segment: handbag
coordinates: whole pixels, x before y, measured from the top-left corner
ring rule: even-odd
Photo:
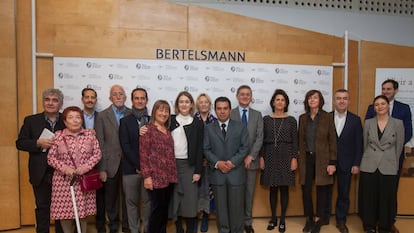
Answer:
[[[80,184],[81,188],[81,191],[85,192],[93,190],[99,189],[103,186],[101,181],[99,177],[99,170],[97,169],[91,169],[90,171],[86,173],[79,177]]]
[[[78,175],[78,179],[80,183],[81,190],[82,192],[86,192],[99,189],[102,188],[103,185],[101,181],[99,175],[100,177],[99,170],[94,168],[79,177]],[[71,160],[75,167],[75,169],[77,168],[73,156],[72,157],[73,153],[74,152],[70,151],[65,138],[63,136],[63,140],[65,144],[67,150],[70,155]]]

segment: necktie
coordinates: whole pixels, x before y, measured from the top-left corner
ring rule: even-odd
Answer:
[[[226,136],[226,129],[225,131],[226,124],[222,123],[224,124],[221,124],[221,128],[223,129],[221,129],[223,136],[224,139]]]
[[[246,116],[247,109],[243,109],[242,112],[243,110],[242,119],[242,123],[246,125],[247,125],[247,114]]]

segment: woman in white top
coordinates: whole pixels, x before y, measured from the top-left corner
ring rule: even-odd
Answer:
[[[184,218],[186,222],[186,233],[193,233],[195,223],[195,219],[198,209],[198,182],[201,176],[203,157],[203,137],[204,123],[199,119],[193,117],[195,104],[193,98],[189,92],[183,91],[178,94],[175,103],[175,111],[176,115],[172,115],[170,128],[174,141],[174,150],[176,159],[178,176],[178,183],[175,187],[172,202],[171,208],[172,217],[175,221],[177,233],[183,233],[182,220]]]

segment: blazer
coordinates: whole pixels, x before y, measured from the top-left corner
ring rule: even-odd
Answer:
[[[412,114],[409,105],[403,103],[396,100],[394,100],[393,109],[391,115],[394,118],[399,119],[403,121],[404,129],[405,129],[404,138],[404,144],[408,142],[412,137],[413,136],[412,131],[413,133],[412,122]],[[373,104],[369,105],[366,113],[365,120],[370,119],[376,116],[373,105],[371,105]]]
[[[204,154],[207,160],[209,161],[211,170],[209,174],[209,180],[212,185],[222,185],[226,184],[235,185],[240,185],[245,184],[246,178],[246,170],[244,166],[244,159],[248,153],[249,148],[248,141],[248,134],[246,126],[239,122],[230,119],[227,127],[226,138],[223,137],[219,120],[205,126],[204,139]],[[232,170],[225,174],[223,174],[220,170],[215,168],[216,163],[221,160],[225,161],[229,160],[236,166]]]
[[[37,114],[25,117],[24,122],[20,130],[18,137],[16,141],[16,149],[29,152],[29,179],[31,184],[35,186],[40,185],[46,173],[49,169],[53,172],[53,168],[48,165],[47,160],[47,156],[48,150],[43,152],[41,148],[37,146],[37,140],[41,134],[44,128],[46,128],[53,132],[52,128],[45,118],[45,114],[42,113]],[[63,122],[63,117],[61,113],[59,113],[58,121],[57,121],[53,131],[63,130],[62,129],[66,128]]]
[[[315,149],[316,158],[315,171],[315,185],[324,185],[333,184],[333,176],[328,175],[326,170],[328,165],[335,165],[337,158],[337,145],[336,140],[337,140],[334,121],[331,115],[324,110],[320,110],[318,123],[316,130]],[[310,115],[309,113],[305,113],[299,116],[299,133],[298,131],[299,139],[298,141],[299,145],[299,158],[298,156],[300,178],[300,182],[303,186],[305,182],[306,168],[306,132],[307,122]]]
[[[347,112],[345,122],[343,129],[340,135],[337,135],[337,169],[341,169],[339,170],[350,173],[353,166],[360,166],[363,150],[363,130],[361,121],[360,117],[348,111]],[[331,112],[332,116],[334,120],[334,112]]]
[[[122,174],[126,175],[131,174],[137,174],[135,170],[140,170],[140,166],[139,143],[139,126],[137,118],[133,114],[129,114],[131,115],[126,116],[120,120],[119,131],[119,139],[122,151],[121,165],[122,169]],[[147,117],[147,122],[149,122],[149,116],[145,116]]]
[[[249,108],[248,113],[248,119],[247,128],[249,136],[249,150],[246,155],[250,154],[254,158],[249,169],[250,170],[257,170],[259,167],[259,153],[261,149],[263,142],[263,120],[262,115],[259,111]],[[237,107],[231,110],[230,119],[241,122],[241,118],[240,114],[239,107]]]
[[[102,158],[97,167],[101,171],[107,172],[107,176],[111,178],[116,175],[120,166],[120,162],[122,155],[122,150],[120,145],[119,136],[119,127],[117,123],[115,114],[113,111],[111,104],[109,107],[99,113],[97,117],[95,127],[96,135],[98,139],[100,146],[102,154]],[[130,110],[128,107],[126,110],[125,116],[130,115]]]
[[[390,117],[383,133],[381,140],[378,137],[378,133],[377,118],[376,117],[366,120],[363,133],[364,143],[364,151],[360,167],[360,171],[372,173],[378,169],[383,175],[397,175],[399,167],[399,159],[403,149],[404,141],[404,129],[403,122],[397,118]]]
[[[183,126],[186,135],[187,143],[188,157],[188,161],[190,165],[195,167],[194,174],[201,174],[202,169],[203,157],[203,147],[204,127],[204,123],[198,118],[194,117],[192,123],[188,125]],[[176,115],[171,115],[171,121],[170,130],[171,132],[175,129],[180,126],[176,119]]]

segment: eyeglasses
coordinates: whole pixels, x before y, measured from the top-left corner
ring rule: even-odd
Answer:
[[[111,93],[111,96],[114,97],[121,97],[125,96],[125,94],[121,92],[115,92]]]

